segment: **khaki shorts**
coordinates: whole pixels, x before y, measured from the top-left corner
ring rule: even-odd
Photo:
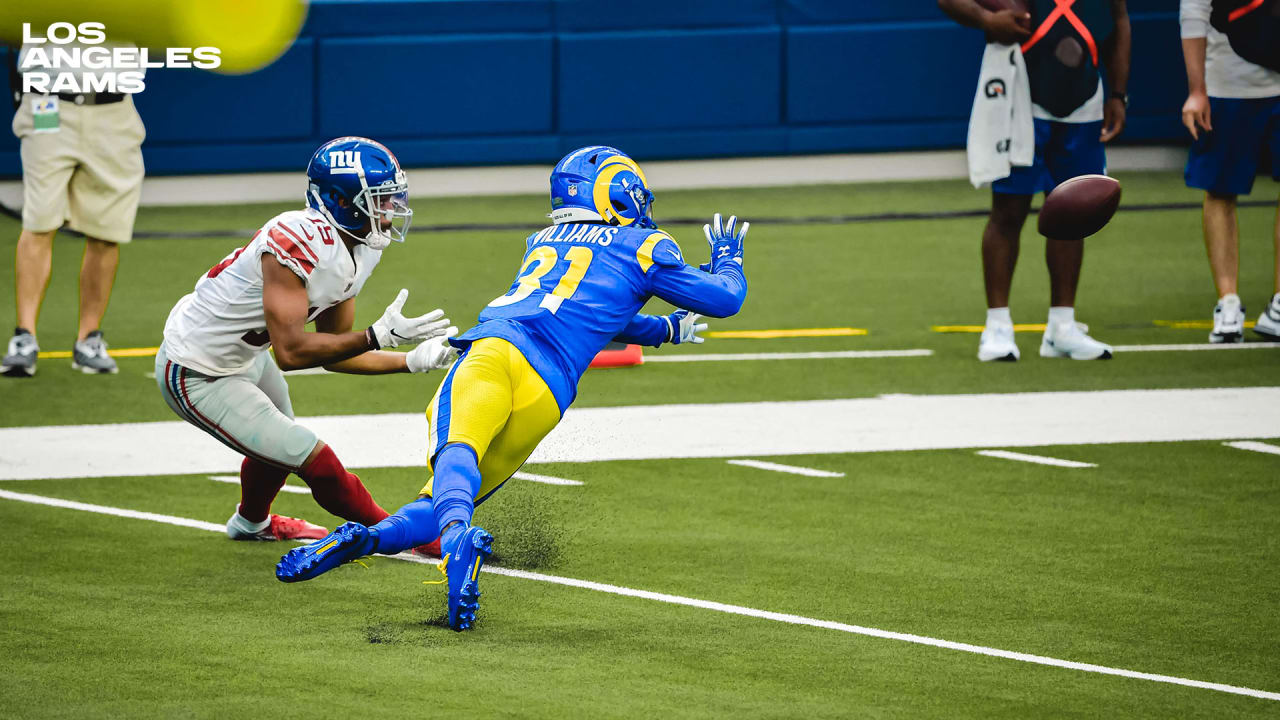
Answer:
[[[24,190],[23,227],[34,232],[45,232],[57,229],[68,219],[71,228],[93,238],[118,243],[131,240],[144,172],[140,146],[145,137],[145,129],[129,95],[121,102],[92,106],[82,106],[59,100],[60,130],[50,133],[33,133],[32,105],[37,96],[27,94],[15,114],[12,129],[21,142]]]

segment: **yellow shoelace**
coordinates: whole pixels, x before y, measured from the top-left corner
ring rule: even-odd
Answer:
[[[440,572],[444,579],[433,581],[423,581],[423,584],[447,584],[448,580],[447,571],[447,563],[451,553],[446,553],[440,562],[435,567]]]

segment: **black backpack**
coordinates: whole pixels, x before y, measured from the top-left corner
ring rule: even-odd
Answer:
[[[1098,55],[1115,28],[1108,0],[1077,0],[1069,9],[1089,31],[1088,38],[1081,34],[1067,18],[1059,17],[1046,32],[1023,46],[1033,102],[1058,117],[1068,116],[1095,95],[1099,82]],[[1033,26],[1037,31],[1057,5],[1051,0],[1035,0],[1031,5]]]
[[[1247,61],[1280,73],[1280,0],[1213,0],[1210,22],[1213,27],[1226,36],[1233,51]]]

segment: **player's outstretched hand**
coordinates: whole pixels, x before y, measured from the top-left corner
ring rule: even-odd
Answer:
[[[459,330],[455,327],[449,327],[443,335],[432,338],[422,343],[406,354],[406,363],[410,373],[424,373],[432,370],[445,368],[452,364],[458,355],[457,350],[448,343],[447,339],[456,335]]]
[[[414,344],[443,334],[451,322],[440,308],[421,316],[406,318],[401,312],[408,295],[408,289],[402,289],[395,299],[386,309],[382,317],[371,326],[379,347],[395,347],[401,344]]]
[[[700,344],[704,342],[704,338],[699,337],[697,333],[707,330],[709,324],[697,322],[701,315],[681,309],[666,317],[672,328],[672,338],[668,341],[674,344],[689,343]]]
[[[713,271],[723,263],[731,261],[743,265],[743,242],[749,228],[749,222],[743,222],[738,225],[736,216],[731,216],[727,222],[722,222],[722,216],[716,212],[710,224],[704,225],[704,232],[711,249],[711,257],[710,268]]]

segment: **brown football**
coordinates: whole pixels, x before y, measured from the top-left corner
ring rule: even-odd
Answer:
[[[1090,174],[1072,178],[1058,185],[1046,198],[1039,212],[1038,229],[1041,234],[1050,238],[1065,240],[1080,240],[1096,233],[1108,223],[1118,208],[1121,197],[1121,184],[1113,178],[1102,175]]]

